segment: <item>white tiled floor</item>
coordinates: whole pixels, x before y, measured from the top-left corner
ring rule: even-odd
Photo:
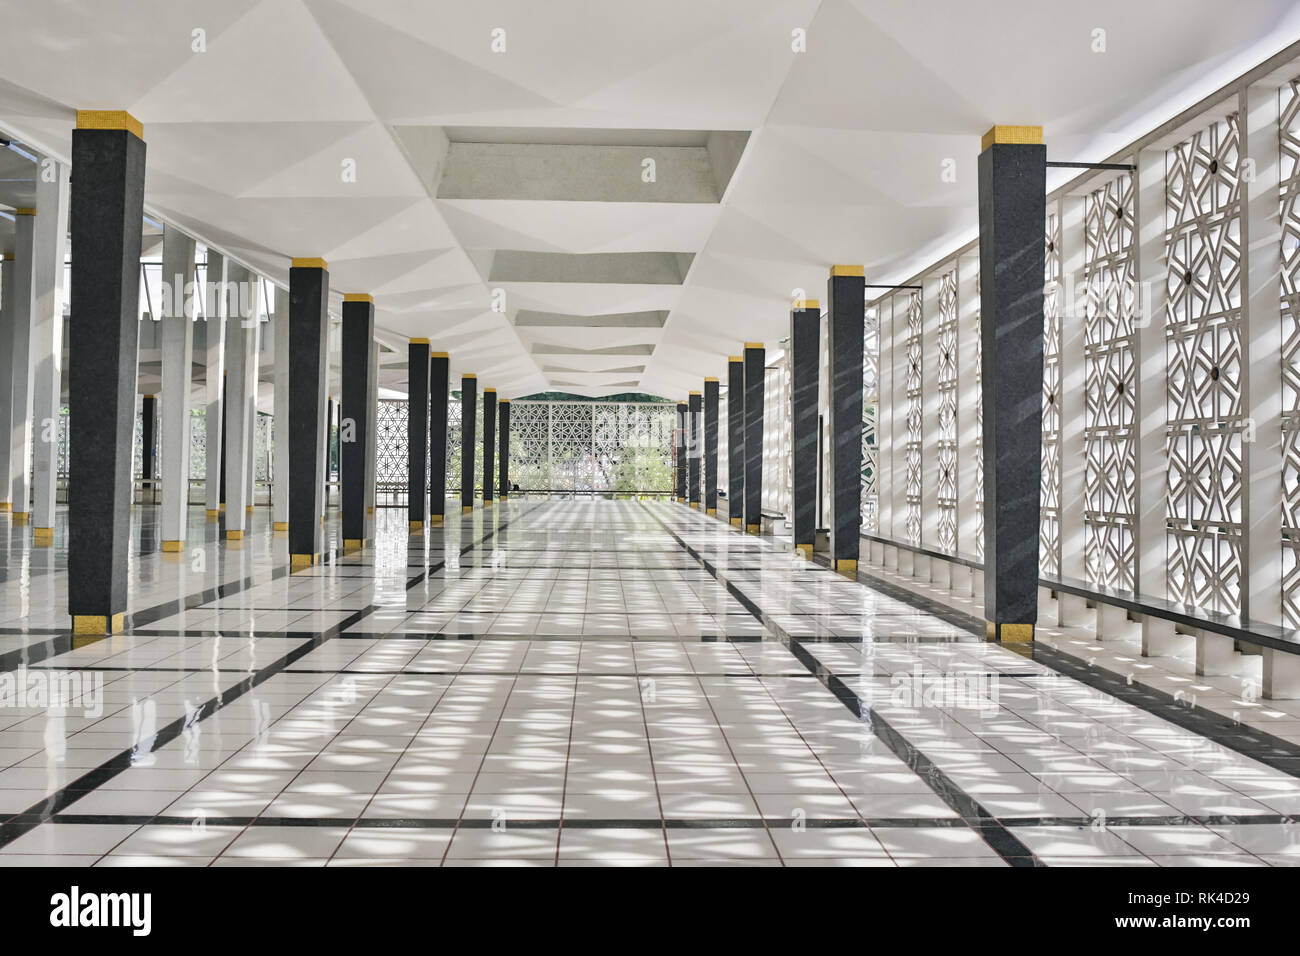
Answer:
[[[1300,842],[1283,815],[1300,812],[1300,780],[1245,756],[1232,740],[1213,742],[880,593],[678,504],[625,501],[563,502],[513,501],[408,539],[404,512],[379,511],[375,548],[290,577],[282,573],[286,550],[259,510],[242,548],[229,548],[197,510],[185,561],[171,562],[153,550],[152,509],[137,507],[128,634],[74,648],[66,633],[62,528],[54,548],[32,549],[27,529],[6,527],[0,602],[0,650],[10,674],[87,678],[92,692],[62,708],[8,698],[0,704],[0,864],[355,865],[411,862],[426,865],[1009,865],[1289,865],[1300,861]],[[999,824],[972,828],[980,814]]]

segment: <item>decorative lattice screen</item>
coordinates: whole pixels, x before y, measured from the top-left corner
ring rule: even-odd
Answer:
[[[905,487],[906,509],[905,533],[907,541],[915,546],[921,544],[923,479],[922,473],[923,419],[923,385],[922,374],[923,352],[923,312],[920,292],[915,292],[909,296],[906,312],[907,333],[906,344],[906,396],[907,400],[905,449],[906,477]]]
[[[511,402],[509,481],[526,491],[671,492],[672,473],[669,454],[675,412],[672,404],[592,402],[539,402],[515,400]],[[377,482],[381,488],[403,490],[407,483],[407,403],[402,400],[380,400],[377,431]],[[461,478],[461,405],[455,397],[449,403],[447,475],[448,490],[458,492]],[[477,409],[475,440],[476,491],[482,488],[482,404]]]
[[[1132,254],[1133,232],[1133,177],[1123,175],[1085,198],[1085,284],[1084,313],[1086,404],[1084,429],[1085,451],[1085,572],[1088,579],[1099,586],[1133,589],[1135,572],[1134,524],[1136,519],[1136,461],[1135,432],[1137,383],[1134,356],[1135,279]]]
[[[1048,214],[1045,225],[1044,310],[1042,416],[1042,434],[1040,484],[1040,571],[1051,576],[1059,573],[1061,537],[1060,533],[1061,457],[1061,422],[1059,396],[1061,381],[1061,333],[1064,292],[1062,288],[1061,227],[1060,217],[1053,211]]]
[[[1245,425],[1242,394],[1240,201],[1239,176],[1240,141],[1236,114],[1213,124],[1167,152],[1167,320],[1169,453],[1167,531],[1169,585],[1172,598],[1197,606],[1230,612],[1240,611],[1242,562],[1243,430]]]

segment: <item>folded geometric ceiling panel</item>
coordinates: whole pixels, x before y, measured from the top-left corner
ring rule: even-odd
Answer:
[[[393,126],[393,134],[425,188],[437,199],[472,200],[524,200],[557,202],[720,203],[751,134],[746,131],[600,129],[542,129],[530,128]]]
[[[485,280],[491,283],[525,282],[548,283],[652,285],[682,285],[695,253],[663,252],[594,253],[586,254],[554,253],[511,250],[500,250],[490,254],[471,257],[482,271],[486,265]]]
[[[647,356],[653,354],[654,348],[653,344],[627,345],[587,349],[577,347],[546,343],[539,343],[532,346],[531,352],[535,355],[599,356],[624,355]]]
[[[668,316],[668,310],[660,310],[592,315],[579,315],[519,309],[514,321],[516,328],[595,328],[610,329],[663,328]]]

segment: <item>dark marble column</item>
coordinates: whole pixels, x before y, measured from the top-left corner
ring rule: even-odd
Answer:
[[[830,397],[829,420],[831,513],[829,521],[832,567],[855,577],[860,552],[863,391],[863,368],[865,289],[862,265],[834,265],[828,279],[828,338],[830,362]]]
[[[368,488],[367,451],[374,439],[370,431],[369,409],[374,384],[371,380],[370,346],[374,332],[374,307],[372,297],[366,294],[349,294],[344,297],[341,328],[341,417],[339,429],[342,528],[344,551],[358,550],[366,545]]]
[[[462,375],[461,392],[462,416],[461,429],[461,492],[462,514],[472,513],[474,503],[475,451],[477,396],[477,380],[475,374]]]
[[[735,527],[743,527],[744,469],[744,373],[743,356],[729,357],[728,366],[728,509],[729,523]]]
[[[746,343],[744,351],[744,506],[743,513],[746,532],[757,534],[761,529],[761,499],[763,468],[763,444],[765,368],[765,351],[762,343]]]
[[[430,359],[429,394],[430,469],[429,502],[430,524],[441,525],[444,520],[447,492],[448,405],[449,397],[449,355],[445,352],[433,352]]]
[[[68,511],[68,603],[74,634],[103,635],[122,631],[127,600],[127,568],[131,537],[130,514],[139,314],[138,303],[146,151],[140,123],[125,112],[78,111],[72,142],[70,233],[76,261],[71,274],[70,307],[76,319],[69,327],[70,488]]]
[[[429,340],[425,338],[411,338],[408,345],[408,511],[409,532],[423,533],[428,491],[426,483],[429,438],[429,388],[430,354]]]
[[[483,394],[483,441],[482,445],[483,465],[483,483],[482,492],[484,507],[492,507],[494,496],[496,425],[496,388],[485,388]]]
[[[510,400],[503,399],[498,402],[499,414],[499,491],[498,496],[502,501],[507,500],[511,489],[509,481],[509,442]]]
[[[1044,244],[1043,229],[1046,213],[1046,150],[1041,140],[1041,128],[996,126],[984,138],[978,164],[984,470],[985,590],[986,635],[991,641],[1032,641],[1038,608],[1041,453],[1041,394],[1043,375]]]
[[[329,277],[325,260],[318,258],[294,258],[291,263],[289,290],[289,520],[288,539],[291,572],[320,563],[323,543],[322,525],[324,480],[326,471],[324,433],[321,424],[325,411],[321,388],[322,377],[327,374],[328,293]]]
[[[790,340],[791,410],[792,539],[795,548],[809,559],[813,555],[816,527],[818,444],[817,432],[820,346],[820,308],[816,299],[798,302],[792,311]]]
[[[717,378],[706,378],[704,385],[704,414],[703,499],[706,514],[712,515],[716,513],[717,501],[719,382]]]
[[[157,420],[157,397],[153,395],[144,395],[141,400],[142,414],[141,418],[142,458],[143,500],[152,500],[154,496],[155,459],[156,445],[155,428]]]
[[[675,441],[676,450],[675,459],[675,492],[677,501],[684,504],[687,499],[687,468],[686,453],[687,403],[679,402],[676,406],[676,418]]]
[[[688,398],[688,414],[686,444],[688,469],[688,495],[690,507],[699,509],[701,496],[701,436],[702,394],[698,391],[690,391]]]

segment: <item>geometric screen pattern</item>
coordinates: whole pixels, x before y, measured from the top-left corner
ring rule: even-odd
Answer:
[[[1134,430],[1136,417],[1136,372],[1134,360],[1134,321],[1135,287],[1133,256],[1133,178],[1126,173],[1085,197],[1085,235],[1084,352],[1086,387],[1084,440],[1085,444],[1085,577],[1097,586],[1135,590],[1136,451]]]
[[[675,416],[674,405],[661,403],[515,401],[511,401],[509,477],[523,491],[572,491],[671,492],[670,452]],[[379,488],[405,492],[408,476],[407,401],[380,400],[377,419],[376,481]],[[448,491],[460,492],[461,405],[454,395],[448,404]],[[482,402],[478,402],[476,420],[476,488],[482,488]]]
[[[879,376],[878,372],[880,337],[878,309],[868,308],[865,317],[864,328],[863,379],[863,419],[861,473],[861,513],[863,530],[869,533],[878,533],[878,513],[879,491],[877,478],[878,448],[876,425],[879,406]]]
[[[672,491],[671,447],[676,414],[674,403],[512,401],[511,406],[510,463],[511,481],[525,491],[533,490],[667,493]]]
[[[948,553],[955,553],[957,548],[957,372],[958,355],[957,332],[957,272],[955,268],[941,275],[938,298],[938,348],[937,352],[938,418],[936,453],[937,458],[935,498],[939,549]]]
[[[906,439],[905,443],[906,539],[911,545],[920,545],[922,526],[922,445],[923,438],[922,421],[922,360],[923,343],[922,339],[923,321],[921,295],[915,291],[909,298],[906,313],[907,329],[906,348]]]
[[[1169,441],[1167,561],[1171,598],[1195,606],[1239,614],[1243,566],[1242,504],[1243,500],[1243,431],[1245,424],[1242,388],[1240,139],[1236,114],[1214,123],[1166,152],[1167,194],[1166,198],[1168,409]]]
[[[408,402],[404,400],[388,400],[382,399],[378,401],[376,419],[375,474],[376,490],[405,493],[408,485]]]
[[[1283,416],[1283,504],[1282,553],[1283,561],[1282,598],[1284,623],[1291,628],[1300,627],[1300,89],[1293,80],[1281,89],[1281,171],[1282,285],[1281,292]]]
[[[1045,575],[1059,575],[1061,538],[1060,529],[1060,503],[1062,474],[1061,447],[1061,422],[1059,396],[1061,380],[1061,337],[1062,315],[1065,293],[1061,286],[1062,266],[1060,217],[1053,211],[1047,215],[1045,226],[1045,250],[1041,466],[1040,479],[1040,572]]]

